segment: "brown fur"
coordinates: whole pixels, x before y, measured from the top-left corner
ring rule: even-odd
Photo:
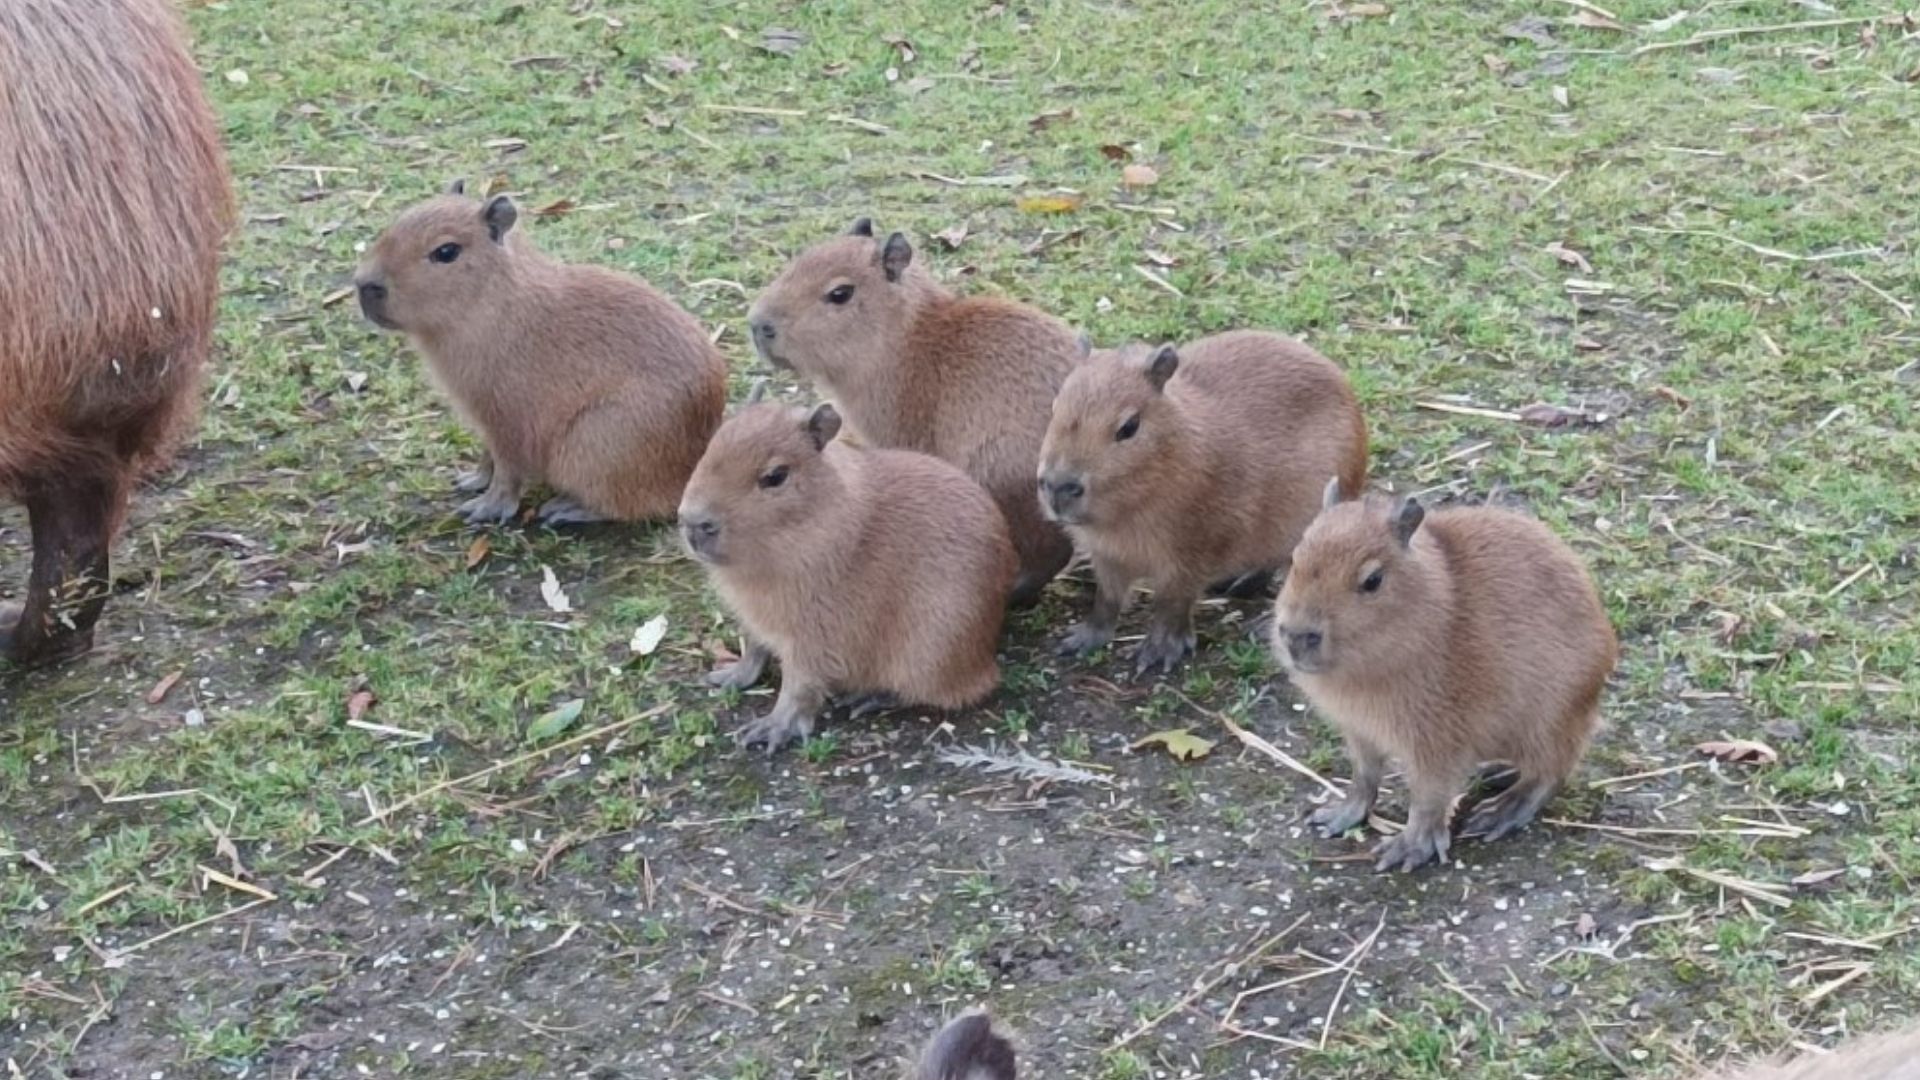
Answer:
[[[1790,1061],[1778,1061],[1715,1073],[1708,1080],[1920,1080],[1920,1027],[1894,1033],[1864,1036],[1843,1045],[1830,1054],[1806,1054]]]
[[[924,1050],[913,1080],[1016,1080],[1016,1057],[1013,1045],[995,1026],[990,1016],[984,1011],[975,1010],[962,1014],[946,1024],[929,1042]]]
[[[1208,583],[1237,574],[1283,568],[1319,508],[1321,489],[1331,473],[1358,487],[1364,481],[1367,452],[1365,423],[1345,377],[1332,363],[1301,343],[1274,334],[1238,331],[1203,339],[1177,351],[1177,366],[1163,388],[1156,388],[1152,360],[1164,352],[1139,346],[1095,355],[1069,377],[1055,403],[1040,460],[1041,500],[1092,556],[1098,589],[1092,612],[1063,643],[1063,651],[1084,653],[1107,643],[1134,583],[1144,580],[1155,593],[1152,627],[1137,656],[1139,666],[1170,669],[1193,648],[1191,607]],[[1080,484],[1085,494],[1063,498],[1059,484]],[[1122,440],[1118,435],[1129,419],[1137,419],[1137,434]]]
[[[85,652],[106,594],[107,550],[122,521],[133,480],[158,465],[194,419],[202,370],[211,347],[220,247],[232,218],[228,177],[215,121],[170,0],[10,0],[0,5],[0,199],[10,217],[0,229],[0,496],[24,500],[34,526],[35,564],[20,621],[0,613],[0,655],[27,667]]]
[[[898,262],[896,276],[890,279],[886,252],[910,261],[911,249],[901,234],[879,241],[868,228],[815,245],[793,260],[753,304],[749,320],[760,355],[811,380],[839,404],[853,433],[868,445],[930,453],[961,468],[993,496],[1007,522],[1022,567],[1013,596],[1015,604],[1029,604],[1072,557],[1071,543],[1058,526],[1045,521],[1033,499],[1033,471],[1053,397],[1083,349],[1066,324],[1029,306],[1000,298],[956,296],[937,284],[915,261]],[[853,286],[853,295],[842,305],[825,299],[840,286]]]
[[[544,255],[513,225],[514,213],[502,196],[485,203],[448,193],[407,209],[380,237],[356,274],[364,309],[376,323],[406,332],[460,415],[485,443],[490,460],[461,486],[485,492],[461,508],[469,520],[506,520],[516,516],[523,487],[543,480],[565,496],[541,507],[540,516],[553,523],[668,518],[725,408],[726,363],[695,318],[639,278],[594,266],[565,264]],[[447,243],[460,246],[454,262],[434,262],[430,255]]]
[[[742,731],[744,742],[766,742],[770,754],[790,739],[806,737],[830,694],[889,695],[907,703],[955,709],[982,699],[998,684],[996,649],[1015,560],[1001,517],[987,494],[957,469],[931,456],[911,452],[853,447],[832,440],[840,421],[831,406],[808,410],[751,404],[720,427],[693,476],[680,509],[689,549],[706,565],[718,592],[743,623],[752,643],[741,663],[716,674],[726,685],[745,686],[756,681],[770,652],[782,662],[783,680],[775,711]],[[762,486],[781,468],[786,478],[776,486]]]
[[[1409,827],[1379,849],[1381,868],[1412,867],[1447,855],[1450,806],[1481,762],[1503,761],[1515,766],[1519,779],[1497,800],[1481,804],[1468,830],[1494,839],[1524,826],[1572,772],[1599,722],[1599,698],[1616,659],[1616,639],[1594,585],[1577,556],[1546,527],[1525,515],[1489,508],[1444,509],[1423,516],[1417,505],[1377,496],[1337,503],[1342,485],[1328,485],[1329,506],[1307,531],[1276,606],[1273,648],[1295,683],[1344,734],[1357,772],[1347,797],[1316,812],[1313,820],[1332,836],[1363,822],[1376,796],[1387,754],[1405,763],[1411,790]]]

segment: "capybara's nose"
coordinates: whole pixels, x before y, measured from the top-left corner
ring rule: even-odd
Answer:
[[[1317,654],[1323,642],[1323,635],[1317,631],[1289,631],[1286,635],[1287,646],[1290,654],[1296,661],[1308,659]]]
[[[384,285],[376,282],[363,282],[358,287],[359,300],[363,304],[378,304],[387,299],[388,291]]]
[[[1058,474],[1041,475],[1039,482],[1041,500],[1057,515],[1070,514],[1086,495],[1085,483],[1078,477]]]
[[[771,343],[777,336],[775,326],[768,320],[755,318],[750,320],[750,330],[754,339],[757,343],[766,344]]]
[[[681,525],[683,534],[691,545],[710,540],[719,534],[720,528],[718,521],[707,515],[697,514],[683,517]]]

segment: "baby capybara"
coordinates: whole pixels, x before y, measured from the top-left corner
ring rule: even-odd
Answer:
[[[1020,559],[1020,570],[1009,600],[1016,606],[1030,605],[1072,557],[1072,543],[1058,525],[1045,520],[1032,496],[1032,473],[1054,395],[1086,346],[1063,322],[1030,306],[999,297],[957,295],[942,287],[914,258],[910,242],[898,231],[881,240],[864,217],[845,234],[817,244],[797,256],[753,303],[748,322],[756,349],[772,365],[793,369],[838,403],[852,432],[871,446],[929,453],[957,466],[987,490],[999,506]]]
[[[0,3],[0,279],[0,496],[23,501],[29,514],[35,555],[23,605],[0,605],[0,657],[20,668],[53,663],[88,651],[109,588],[109,550],[138,477],[158,466],[195,417],[201,373],[211,348],[220,246],[232,220],[228,175],[215,123],[172,0],[6,0]]]
[[[1451,805],[1481,763],[1508,762],[1518,774],[1510,789],[1476,807],[1465,831],[1493,840],[1524,827],[1572,772],[1599,722],[1599,698],[1616,659],[1616,638],[1590,576],[1576,555],[1543,524],[1519,513],[1479,506],[1426,511],[1416,500],[1371,496],[1345,501],[1338,478],[1325,486],[1325,507],[1294,551],[1292,567],[1276,604],[1272,647],[1295,684],[1343,734],[1356,773],[1344,799],[1316,810],[1311,819],[1327,836],[1338,835],[1368,819],[1390,755],[1404,763],[1411,792],[1407,828],[1377,848],[1378,869],[1413,868],[1448,855]]]
[[[752,685],[775,656],[784,670],[774,710],[741,731],[743,745],[765,744],[768,753],[808,735],[831,696],[842,695],[946,708],[959,708],[985,697],[998,683],[996,648],[1016,561],[1002,518],[986,492],[956,468],[930,455],[835,442],[842,421],[831,404],[811,410],[751,403],[720,426],[687,487],[679,516],[685,543],[748,632],[747,653],[711,680],[737,689]]]
[[[553,525],[669,517],[725,406],[726,363],[695,317],[638,277],[597,266],[565,263],[542,254],[518,227],[518,211],[508,195],[472,200],[459,184],[405,211],[381,234],[354,275],[362,312],[379,327],[405,332],[426,361],[429,373],[487,449],[479,468],[455,481],[458,489],[475,494],[458,509],[469,522],[501,522],[517,517],[525,487],[542,480],[559,492],[538,510],[540,520]]]
[[[924,1049],[914,1075],[914,1080],[1016,1080],[1016,1053],[1011,1041],[996,1028],[990,1015],[982,1010],[970,1010],[945,1024]]]

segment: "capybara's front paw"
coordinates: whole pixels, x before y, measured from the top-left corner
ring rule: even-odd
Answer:
[[[491,468],[483,466],[468,470],[462,470],[455,475],[454,490],[466,494],[477,494],[486,491],[492,484],[493,476]]]
[[[1100,628],[1085,622],[1075,624],[1059,641],[1056,646],[1056,654],[1065,657],[1085,657],[1105,646],[1113,638],[1111,629]]]
[[[1376,871],[1413,870],[1430,862],[1446,860],[1450,844],[1450,835],[1445,825],[1419,829],[1411,826],[1376,847],[1373,853],[1377,856]]]
[[[765,668],[765,661],[757,661],[750,656],[743,656],[735,661],[713,669],[704,678],[708,685],[718,688],[738,691],[750,688],[760,680]]]
[[[509,523],[517,517],[519,508],[517,500],[491,494],[484,494],[461,503],[456,513],[470,524]]]
[[[1371,808],[1366,801],[1351,794],[1341,799],[1319,807],[1310,815],[1309,823],[1318,830],[1323,839],[1337,837],[1366,822]]]
[[[1170,630],[1153,626],[1134,654],[1136,676],[1156,670],[1169,675],[1189,656],[1195,651],[1196,637],[1190,630]]]
[[[750,749],[757,745],[764,745],[767,756],[771,757],[788,743],[803,740],[812,733],[814,722],[811,717],[776,707],[773,711],[743,726],[736,734],[736,742],[743,748]]]
[[[548,526],[581,525],[604,522],[611,519],[568,496],[556,496],[541,505],[536,514],[537,519]]]

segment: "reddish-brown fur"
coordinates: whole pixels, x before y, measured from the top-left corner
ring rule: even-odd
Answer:
[[[755,302],[749,317],[756,346],[769,362],[794,369],[838,402],[855,437],[869,445],[930,453],[959,467],[991,493],[1006,521],[1022,566],[1012,597],[1015,604],[1029,604],[1072,557],[1071,543],[1058,526],[1045,521],[1033,499],[1033,470],[1054,395],[1083,350],[1076,336],[1064,323],[1029,306],[1001,298],[956,296],[936,283],[915,261],[905,237],[897,233],[881,242],[863,220],[854,232],[816,245],[795,258]],[[843,286],[854,290],[845,303],[831,303],[827,297]]]
[[[233,216],[218,128],[170,0],[11,0],[0,4],[0,204],[9,216],[0,230],[0,494],[26,503],[33,526],[35,563],[22,611],[0,613],[0,654],[25,667],[56,661],[87,650],[106,592],[108,551],[136,477],[160,464],[195,416],[201,373],[211,346],[220,247]]]
[[[1920,1080],[1920,1027],[1893,1033],[1864,1036],[1843,1045],[1830,1054],[1809,1053],[1792,1060],[1782,1060],[1714,1073],[1703,1080]]]
[[[1274,650],[1298,687],[1343,732],[1357,773],[1345,799],[1316,811],[1313,822],[1334,836],[1366,820],[1390,755],[1405,763],[1411,793],[1409,826],[1379,849],[1381,868],[1412,868],[1448,852],[1450,806],[1479,764],[1501,760],[1514,766],[1519,778],[1504,794],[1478,808],[1468,829],[1494,839],[1524,826],[1574,769],[1599,721],[1599,700],[1616,658],[1616,639],[1591,579],[1577,556],[1545,526],[1522,514],[1490,508],[1454,508],[1424,514],[1416,504],[1377,496],[1339,503],[1342,484],[1328,484],[1328,505],[1299,545],[1275,611]]]
[[[565,264],[544,255],[513,225],[517,215],[503,196],[485,203],[449,193],[407,209],[379,238],[356,275],[363,307],[376,323],[406,332],[456,409],[487,446],[488,456],[477,473],[461,478],[462,490],[486,489],[460,509],[470,521],[501,521],[516,517],[524,487],[543,480],[562,494],[542,507],[539,516],[551,523],[668,518],[725,408],[726,363],[695,318],[639,278],[595,266]],[[433,261],[448,244],[458,249],[452,262]]]
[[[1366,427],[1350,386],[1339,368],[1303,344],[1268,332],[1233,332],[1206,338],[1176,351],[1138,346],[1096,354],[1069,377],[1055,402],[1040,459],[1040,503],[1089,551],[1098,583],[1091,614],[1063,641],[1063,652],[1086,653],[1107,643],[1134,584],[1144,580],[1154,592],[1153,624],[1137,655],[1138,666],[1172,668],[1193,648],[1192,606],[1208,583],[1236,575],[1282,568],[1319,509],[1321,492],[1329,474],[1357,487],[1364,481],[1367,456]],[[1120,438],[1128,421],[1136,422],[1137,433]],[[1170,378],[1153,366],[1171,364]]]
[[[752,644],[739,663],[716,674],[722,684],[743,687],[756,682],[770,653],[781,661],[784,676],[774,712],[742,730],[744,743],[765,742],[770,754],[791,739],[806,737],[831,694],[886,695],[906,703],[956,709],[984,698],[999,681],[995,652],[1016,561],[1000,513],[985,492],[957,468],[929,455],[835,443],[840,420],[830,405],[813,411],[770,405],[749,405],[720,427],[688,486],[679,514],[689,550],[707,566],[715,587],[744,625]]]

